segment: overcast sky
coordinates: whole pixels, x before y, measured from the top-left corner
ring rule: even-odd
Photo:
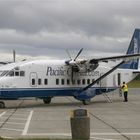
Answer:
[[[135,28],[140,28],[140,0],[0,0],[0,51],[1,61],[8,59],[12,59],[12,50],[15,49],[17,53],[17,59],[22,59],[31,57],[36,58],[44,58],[44,57],[48,58],[69,59],[65,50],[68,48],[73,58],[81,48],[85,48],[80,57],[81,58],[91,58],[105,56],[122,54],[126,52],[128,46],[133,33]]]

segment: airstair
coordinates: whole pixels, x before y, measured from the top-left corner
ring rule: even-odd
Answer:
[[[109,97],[107,93],[102,93],[102,94],[109,103],[112,103],[113,102],[111,98]]]

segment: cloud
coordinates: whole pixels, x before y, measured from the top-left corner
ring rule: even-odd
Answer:
[[[102,56],[107,54],[112,55],[125,53],[129,44],[130,39],[135,28],[139,28],[140,24],[139,14],[140,10],[140,2],[136,0],[113,0],[115,1],[107,0],[53,0],[34,0],[36,1],[28,0],[4,0],[6,1],[1,0],[0,3],[0,52],[10,54],[13,49],[15,49],[21,57],[25,56],[40,57],[44,57],[66,59],[67,55],[65,52],[66,48],[70,50],[74,57],[80,48],[84,48],[84,53],[81,57],[86,57],[98,56]]]

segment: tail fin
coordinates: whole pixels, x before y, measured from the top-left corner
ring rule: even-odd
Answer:
[[[140,53],[140,29],[135,29],[135,30],[130,43],[129,46],[129,47],[126,54],[135,54]],[[130,61],[122,65],[120,68],[127,69],[138,69],[139,61],[139,59],[135,59],[135,60]]]

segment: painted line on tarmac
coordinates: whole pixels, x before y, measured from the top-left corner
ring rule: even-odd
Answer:
[[[0,116],[1,117],[8,111],[5,111],[1,113]]]
[[[33,110],[31,110],[26,122],[24,129],[22,133],[22,135],[27,135],[28,130],[30,123],[33,113]]]

